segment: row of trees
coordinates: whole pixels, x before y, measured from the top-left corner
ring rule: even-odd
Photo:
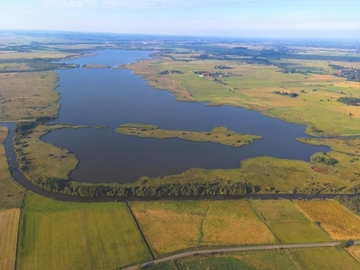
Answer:
[[[291,92],[289,93],[290,92],[280,91],[275,91],[272,93],[280,95],[287,96],[295,98],[298,96],[300,96],[296,93]]]
[[[243,195],[260,191],[259,187],[246,182],[227,182],[229,183],[215,182],[199,183],[195,182],[187,183],[174,183],[154,185],[141,185],[137,184],[131,185],[107,184],[80,184],[59,179],[35,179],[34,184],[52,192],[59,192],[78,196],[87,197],[114,196],[137,196],[150,197],[155,196],[159,197],[172,196],[182,196],[215,195]]]

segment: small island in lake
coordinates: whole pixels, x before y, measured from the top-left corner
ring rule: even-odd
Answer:
[[[151,138],[163,139],[172,138],[177,138],[191,141],[200,142],[213,142],[235,147],[240,147],[244,145],[252,143],[256,139],[262,139],[262,136],[253,135],[247,134],[240,134],[233,131],[229,130],[225,127],[218,126],[214,128],[209,132],[198,132],[190,131],[174,130],[170,130],[160,129],[157,125],[136,124],[130,123],[132,124],[124,124],[116,128],[116,132],[126,135],[142,137]]]
[[[112,67],[110,65],[100,64],[83,64],[82,66],[83,68],[96,69],[104,69]]]

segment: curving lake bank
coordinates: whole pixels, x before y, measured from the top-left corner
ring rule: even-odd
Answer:
[[[16,182],[28,190],[30,190],[40,195],[51,198],[56,200],[72,202],[100,202],[121,201],[125,202],[132,201],[150,201],[167,200],[171,201],[194,200],[226,200],[249,199],[264,199],[262,200],[271,199],[271,200],[278,199],[312,199],[316,198],[321,199],[331,199],[337,196],[342,196],[345,194],[324,194],[318,195],[296,194],[263,194],[231,195],[198,196],[177,196],[155,197],[134,196],[126,197],[119,197],[115,196],[111,197],[83,197],[51,192],[41,188],[33,184],[25,178],[23,174],[18,169],[18,165],[16,159],[15,153],[13,148],[12,141],[14,134],[14,130],[16,123],[1,123],[2,126],[7,126],[9,129],[9,134],[5,141],[5,145],[6,153],[11,170],[11,174]],[[350,194],[346,196],[352,197],[357,196],[356,194]]]
[[[72,70],[58,70],[60,99],[61,107],[58,118],[53,122],[87,125],[106,125],[109,129],[97,130],[79,130],[65,129],[53,131],[43,137],[43,140],[65,148],[76,154],[80,162],[70,176],[74,181],[96,183],[128,183],[136,181],[140,176],[160,176],[180,173],[191,168],[213,169],[218,168],[238,168],[242,160],[260,156],[309,161],[310,156],[315,152],[330,151],[330,147],[308,145],[295,141],[296,137],[308,137],[304,132],[306,126],[291,124],[265,116],[257,112],[226,106],[212,107],[200,102],[177,102],[171,93],[157,90],[150,86],[139,76],[126,69],[90,69],[81,68]],[[139,138],[116,134],[115,128],[124,123],[140,123],[157,125],[165,129],[196,131],[209,131],[215,126],[223,126],[238,133],[261,135],[263,139],[237,149],[213,143],[184,141],[179,139],[160,140],[152,138]],[[146,58],[150,52],[104,50],[98,51],[96,56],[67,61],[81,65],[88,63],[108,65],[113,67]]]

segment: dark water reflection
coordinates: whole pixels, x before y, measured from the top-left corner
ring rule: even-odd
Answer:
[[[296,159],[308,161],[310,156],[315,152],[331,150],[327,147],[306,145],[298,142],[294,138],[305,136],[305,127],[266,117],[257,112],[225,106],[215,107],[208,106],[204,103],[176,101],[171,93],[157,90],[147,85],[145,81],[129,70],[101,69],[89,69],[82,68],[71,70],[58,70],[61,111],[58,119],[54,122],[91,125],[106,125],[109,129],[64,129],[53,131],[42,138],[43,140],[68,149],[77,155],[80,161],[78,168],[71,173],[71,179],[82,182],[116,182],[121,183],[132,182],[145,175],[156,176],[180,173],[190,168],[198,167],[210,169],[217,168],[237,168],[243,159],[260,156],[270,156],[289,159]],[[155,124],[165,129],[208,131],[217,125],[224,126],[237,132],[261,135],[263,139],[252,144],[238,148],[211,143],[199,143],[174,139],[162,140],[124,136],[116,133],[115,128],[122,123],[144,123]],[[105,50],[97,51],[98,55],[67,61],[76,63],[107,64],[112,66],[129,63],[148,56],[150,52]]]

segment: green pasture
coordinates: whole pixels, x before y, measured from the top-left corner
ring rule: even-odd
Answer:
[[[292,252],[298,260],[304,269],[312,270],[323,269],[345,269],[349,270],[354,269],[360,269],[360,265],[342,249],[329,247],[330,248],[318,248],[298,249],[292,250]]]
[[[252,200],[250,202],[264,221],[281,242],[286,243],[300,243],[323,242],[328,242],[332,240],[320,227],[310,220],[289,200]]]
[[[130,212],[125,203],[75,203],[55,201],[29,192],[26,197],[25,206],[22,210],[19,237],[17,263],[17,269],[114,269],[141,262],[151,260],[151,256]]]

